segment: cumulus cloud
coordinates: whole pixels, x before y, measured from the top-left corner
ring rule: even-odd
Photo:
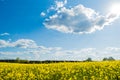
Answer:
[[[56,0],[55,3],[55,5],[51,5],[50,8],[47,9],[48,14],[49,12],[55,10],[53,11],[57,11],[63,7],[67,4],[67,0],[58,0],[60,1]]]
[[[55,4],[55,10],[59,10],[60,8],[64,7],[65,4],[67,4],[67,0],[62,0],[64,1],[55,1],[56,6]]]
[[[20,39],[14,42],[7,41],[3,40],[0,40],[0,48],[12,47],[21,48],[36,48],[37,46],[37,45],[33,40],[27,39]]]
[[[119,56],[120,56],[119,52],[120,54],[120,50],[117,50],[120,48],[116,48],[112,49],[114,48],[110,49],[112,48],[106,48],[102,50],[101,50],[94,48],[86,48],[80,49],[70,50],[64,49],[60,47],[52,47],[38,46],[40,47],[33,48],[29,49],[31,48],[24,48],[24,50],[21,50],[17,49],[17,51],[0,51],[0,58],[10,58],[8,59],[14,58],[14,59],[19,56],[22,59],[38,60],[84,60],[88,58],[89,57],[93,59],[94,60],[101,60],[105,57],[112,57],[116,59],[120,59]]]
[[[107,25],[109,25],[115,20],[119,17],[118,15],[110,13],[105,16],[101,15],[97,12],[94,10],[90,8],[88,8],[80,4],[72,7],[73,8],[68,8],[64,6],[67,4],[67,0],[64,1],[58,1],[54,2],[56,3],[55,7],[52,6],[52,10],[53,8],[56,12],[52,15],[45,19],[45,22],[42,24],[44,24],[46,28],[55,30],[66,33],[77,33],[75,34],[90,33],[95,32],[97,30],[101,30]]]
[[[23,48],[36,48],[37,47],[37,43],[36,45],[35,41],[28,39],[19,39],[21,40],[17,40],[17,41],[12,43],[11,45],[14,47]]]
[[[0,48],[6,47],[9,46],[9,42],[4,40],[0,40]]]
[[[113,52],[120,52],[120,48],[114,47],[107,47],[106,50]]]
[[[118,47],[108,47],[101,50],[100,49],[92,48],[84,48],[71,50],[60,48],[62,47],[48,47],[40,45],[36,45],[38,44],[33,40],[29,39],[20,39],[18,40],[13,42],[11,41],[0,40],[0,57],[1,59],[6,58],[13,59],[14,57],[14,59],[19,56],[21,59],[25,59],[40,60],[84,60],[88,58],[89,57],[90,57],[94,60],[101,60],[105,57],[112,57],[116,59],[120,59],[119,57],[120,55],[120,48]],[[10,52],[9,49],[6,51],[2,51],[3,48],[7,48],[9,47],[11,48]]]
[[[94,48],[85,48],[72,50],[62,49],[63,48],[59,49],[55,49],[55,47],[52,47],[52,49],[50,49],[46,47],[45,48],[47,49],[41,49],[33,50],[32,53],[33,54],[39,59],[45,60],[84,60],[88,58],[89,57],[93,59],[94,60],[101,60],[105,57],[112,57],[116,59],[120,59],[119,57],[120,55],[118,52],[118,51],[111,52],[110,50],[106,50],[106,48],[102,50],[101,50]],[[39,55],[39,58],[38,57]]]
[[[4,33],[0,34],[0,36],[9,36],[11,34],[7,33]]]

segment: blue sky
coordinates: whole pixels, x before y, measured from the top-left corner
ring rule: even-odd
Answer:
[[[120,24],[120,11],[120,5],[119,7],[120,1],[118,0],[108,0],[110,1],[104,0],[94,0],[92,1],[86,0],[36,0],[0,0],[0,59],[12,59],[18,57],[22,59],[39,60],[83,60],[89,57],[93,58],[95,60],[100,60],[105,57],[109,57],[111,56],[115,58],[115,59],[119,59],[120,53],[120,36],[119,38],[120,32],[119,26]]]

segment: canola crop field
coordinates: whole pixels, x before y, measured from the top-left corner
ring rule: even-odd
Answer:
[[[0,80],[120,80],[120,61],[108,61],[110,62],[104,61],[106,62],[74,62],[72,63],[68,62],[58,63],[42,64],[26,64],[10,63],[0,63]]]

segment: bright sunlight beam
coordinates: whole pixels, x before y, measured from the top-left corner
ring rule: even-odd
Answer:
[[[117,3],[118,4],[113,4],[110,9],[110,11],[111,13],[116,15],[120,15],[120,2],[119,4]]]

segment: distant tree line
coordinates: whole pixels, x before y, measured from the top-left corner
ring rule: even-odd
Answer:
[[[0,62],[4,62],[17,63],[25,63],[29,64],[42,63],[53,63],[66,62],[92,62],[93,61],[91,57],[90,59],[90,57],[85,60],[81,61],[74,61],[70,60],[72,61],[68,60],[63,61],[65,60],[57,60],[59,61],[53,60],[49,60],[41,61],[37,61],[31,60],[33,61],[29,60],[31,61],[27,60],[23,60],[18,57],[17,58],[12,60],[13,59],[10,59],[6,60],[8,59],[4,60],[0,60]],[[103,61],[112,61],[116,60],[112,57],[107,57],[109,58],[103,58]]]
[[[103,58],[103,61],[112,61],[116,60],[112,57],[108,57],[110,58]]]
[[[116,60],[112,57],[105,58],[107,57],[103,58],[102,62],[103,61],[113,61]],[[83,61],[85,62],[89,62],[93,61],[92,58],[87,58],[87,59]]]

